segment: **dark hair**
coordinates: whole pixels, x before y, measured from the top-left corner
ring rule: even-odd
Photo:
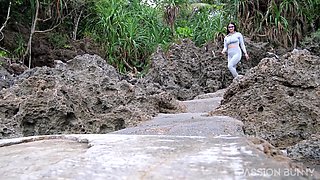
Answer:
[[[228,27],[230,23],[231,24],[234,26],[234,31],[237,32],[237,27],[235,23],[234,22],[230,22],[227,26],[227,36],[230,32]]]

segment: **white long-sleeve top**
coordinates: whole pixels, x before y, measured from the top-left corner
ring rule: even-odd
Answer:
[[[241,33],[237,32],[236,32],[232,34],[228,34],[224,39],[224,45],[223,52],[226,52],[228,49],[228,45],[235,44],[233,45],[237,45],[242,48],[243,53],[247,54],[247,53],[244,43],[243,37]]]

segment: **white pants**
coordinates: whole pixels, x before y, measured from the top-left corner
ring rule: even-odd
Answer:
[[[238,76],[238,74],[236,70],[237,65],[240,61],[242,56],[242,53],[240,48],[232,48],[228,49],[228,68],[234,78]]]

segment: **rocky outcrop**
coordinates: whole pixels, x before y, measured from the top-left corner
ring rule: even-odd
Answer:
[[[148,73],[145,77],[140,79],[118,74],[115,69],[98,56],[78,56],[70,61],[58,60],[54,62],[56,68],[40,67],[29,70],[21,74],[25,69],[21,71],[8,66],[7,71],[11,74],[16,74],[17,78],[10,77],[10,81],[5,81],[4,90],[0,92],[0,117],[2,122],[0,132],[0,137],[25,136],[43,134],[78,133],[104,133],[135,125],[140,122],[150,118],[160,112],[167,113],[182,111],[183,107],[175,99],[184,100],[191,99],[202,94],[211,93],[228,86],[232,81],[232,77],[227,68],[226,58],[218,54],[221,50],[219,45],[215,44],[201,48],[196,47],[190,40],[185,39],[171,46],[167,52],[159,49],[151,56],[152,64]],[[265,55],[266,45],[253,43],[248,41],[247,46],[252,60],[242,62],[239,66],[239,72],[244,73],[260,61],[260,55]]]
[[[303,140],[294,145],[287,148],[287,153],[290,158],[297,162],[303,162],[306,166],[313,167],[317,167],[318,172],[320,169],[319,165],[320,159],[320,135],[319,133],[317,134],[312,134],[307,140]]]
[[[49,134],[88,133],[105,133],[131,126],[146,120],[160,112],[177,112],[182,110],[178,102],[169,94],[156,88],[152,91],[145,90],[122,79],[115,69],[98,56],[85,55],[79,56],[65,63],[57,61],[56,68],[40,67],[26,71],[16,79],[14,86],[0,91],[0,116],[1,122],[0,133],[0,137],[11,137]]]
[[[222,51],[222,44],[209,44],[202,48],[196,47],[194,43],[187,39],[185,39],[171,46],[167,52],[165,52],[159,49],[153,54],[151,68],[145,78],[145,81],[158,84],[164,91],[172,93],[175,96],[180,100],[190,100],[201,94],[211,93],[229,86],[233,79],[227,67],[227,59],[219,53]],[[261,59],[267,56],[267,44],[259,44],[248,41],[247,46],[248,51],[251,57],[249,61],[243,60],[238,69],[239,73],[243,74],[251,68],[257,65]]]
[[[295,50],[279,58],[265,58],[254,68],[243,77],[235,80],[226,91],[222,104],[215,112],[211,112],[211,114],[222,114],[234,117],[243,121],[245,134],[254,135],[262,138],[279,148],[285,148],[294,146],[304,140],[309,140],[312,134],[317,134],[320,130],[320,78],[320,57],[311,55],[307,50]],[[303,149],[311,152],[313,148]]]
[[[0,66],[0,89],[7,88],[13,85],[13,81],[14,81],[13,77],[11,75],[4,67]]]
[[[2,90],[4,88],[8,88],[14,84],[14,76],[22,73],[28,68],[25,66],[15,62],[11,62],[11,59],[2,57],[0,57],[0,90]]]

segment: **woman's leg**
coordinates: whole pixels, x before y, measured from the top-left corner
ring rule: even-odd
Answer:
[[[237,65],[241,59],[241,51],[240,53],[238,52],[233,54],[232,52],[232,56],[230,53],[228,56],[228,68],[234,78],[238,76],[238,74],[236,70]]]

